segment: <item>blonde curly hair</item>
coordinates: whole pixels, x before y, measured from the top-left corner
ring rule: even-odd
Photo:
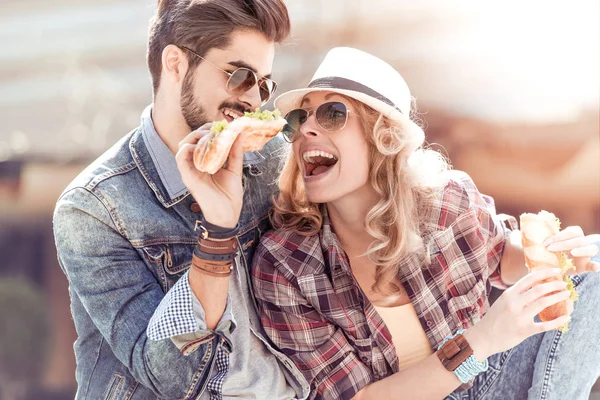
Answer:
[[[423,247],[420,232],[419,207],[423,199],[428,197],[444,185],[443,173],[450,168],[448,162],[439,152],[424,148],[424,134],[422,129],[412,118],[401,121],[391,120],[359,101],[346,97],[359,115],[369,148],[370,167],[369,180],[381,200],[367,213],[365,224],[366,230],[374,239],[366,254],[376,266],[374,291],[387,296],[397,295],[401,289],[393,282],[397,275],[399,262],[404,255]],[[271,219],[274,227],[293,230],[303,235],[310,236],[317,234],[322,226],[323,218],[318,205],[308,201],[304,188],[302,173],[291,151],[282,170],[279,180],[280,193],[273,200]]]

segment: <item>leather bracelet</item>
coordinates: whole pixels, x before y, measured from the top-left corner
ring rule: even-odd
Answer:
[[[199,246],[196,246],[193,251],[193,255],[200,259],[204,261],[224,261],[233,262],[235,257],[235,253],[222,254],[218,254],[206,253],[199,249]]]
[[[203,259],[199,257],[195,254],[193,254],[192,257],[192,263],[200,264],[205,265],[211,265],[222,266],[227,267],[225,266],[230,266],[234,263],[230,260],[209,260]]]
[[[203,239],[204,238],[199,237],[198,242],[198,246],[201,251],[205,253],[214,254],[233,254],[237,252],[238,246],[238,242],[236,236],[228,240],[219,241]]]
[[[436,354],[446,369],[452,372],[470,356],[473,354],[473,351],[468,343],[462,334],[459,334],[454,337],[450,338],[444,343],[440,347]]]
[[[436,354],[440,361],[448,371],[453,372],[462,383],[466,383],[482,372],[486,371],[488,367],[488,361],[479,362],[474,355],[472,349],[467,341],[463,336],[464,330],[461,329],[454,335],[447,337],[438,347]]]
[[[210,276],[217,277],[222,278],[220,277],[226,278],[224,277],[229,277],[231,276],[231,272],[225,273],[218,273],[211,271],[207,269],[197,267],[196,269],[202,273]]]
[[[234,237],[238,234],[239,230],[239,223],[232,229],[223,228],[212,224],[204,220],[197,220],[194,227],[194,231],[199,232],[199,236],[204,239],[229,239]]]
[[[209,275],[219,277],[225,277],[230,276],[233,268],[233,264],[229,262],[225,263],[211,263],[201,259],[193,255],[192,260],[192,266],[198,270]]]

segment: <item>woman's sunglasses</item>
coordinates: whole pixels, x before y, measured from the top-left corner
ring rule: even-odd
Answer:
[[[229,94],[238,96],[243,94],[252,88],[258,83],[259,91],[262,105],[267,103],[276,90],[277,86],[276,82],[268,78],[261,78],[259,79],[255,72],[247,68],[241,67],[232,72],[229,72],[219,67],[198,54],[194,51],[184,46],[180,46],[181,48],[186,50],[218,69],[230,76],[226,84],[226,89]]]
[[[336,101],[323,103],[314,110],[302,109],[295,109],[289,112],[285,118],[287,122],[282,131],[284,137],[288,142],[292,142],[296,139],[298,130],[308,119],[314,111],[317,124],[323,129],[330,132],[336,132],[345,128],[348,118],[350,112],[344,103]]]

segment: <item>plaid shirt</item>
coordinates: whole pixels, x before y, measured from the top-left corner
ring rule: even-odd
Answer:
[[[319,235],[308,237],[280,229],[264,235],[256,251],[252,269],[254,286],[265,331],[277,346],[294,361],[310,383],[312,398],[335,399],[350,399],[367,384],[398,372],[398,360],[389,330],[352,276],[348,258],[332,230],[326,211]],[[492,198],[480,194],[469,176],[461,171],[452,171],[444,189],[423,207],[421,233],[424,244],[429,251],[429,263],[426,254],[408,254],[399,262],[398,277],[409,296],[433,349],[447,337],[461,328],[468,328],[479,321],[489,307],[488,296],[491,285],[504,287],[499,275],[499,263],[509,229],[504,227],[503,220],[516,227],[515,218],[497,216]]]

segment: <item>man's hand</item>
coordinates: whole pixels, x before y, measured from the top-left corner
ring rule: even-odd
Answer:
[[[201,209],[205,220],[212,224],[225,228],[233,228],[237,225],[241,211],[243,200],[242,172],[243,168],[243,141],[238,137],[233,145],[226,165],[213,175],[201,172],[195,168],[193,161],[193,155],[197,142],[206,135],[211,133],[210,128],[213,123],[207,123],[185,137],[179,144],[179,149],[176,155],[176,162],[184,183]]]
[[[548,250],[554,252],[561,251],[566,253],[566,255],[571,257],[576,268],[575,272],[572,270],[568,273],[573,273],[578,274],[586,272],[596,272],[600,270],[600,263],[592,261],[591,258],[597,255],[599,251],[598,245],[594,244],[600,242],[600,235],[591,235],[585,236],[580,226],[571,226],[566,228],[557,234],[547,239],[544,243]]]

